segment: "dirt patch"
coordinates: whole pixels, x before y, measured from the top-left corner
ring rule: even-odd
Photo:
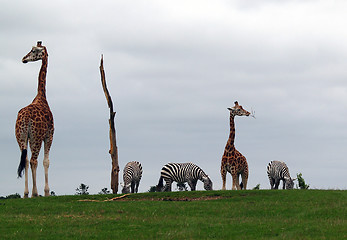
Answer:
[[[180,197],[182,198],[177,197],[179,198],[166,197],[162,198],[154,198],[146,199],[148,198],[138,199],[122,199],[118,201],[188,201],[195,201],[216,200],[225,198],[226,197],[218,196],[203,196],[205,197],[194,198]]]
[[[100,202],[119,201],[187,201],[185,202],[194,201],[202,201],[215,200],[227,198],[228,197],[218,196],[209,196],[195,197],[197,198],[191,197],[192,198],[186,197],[173,197],[153,198],[128,198],[129,194],[124,194],[126,195],[122,195],[122,196],[104,200],[95,200],[87,199],[79,200],[77,201],[84,202]]]

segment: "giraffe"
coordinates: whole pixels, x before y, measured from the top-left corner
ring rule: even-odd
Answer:
[[[235,116],[249,116],[251,113],[243,109],[241,105],[240,106],[236,100],[234,107],[228,109],[230,112],[230,134],[224,152],[221,163],[221,174],[223,183],[222,190],[226,190],[226,175],[228,171],[232,176],[232,189],[235,190],[235,189],[239,190],[243,188],[246,189],[247,185],[248,175],[248,164],[246,158],[236,149],[234,145],[235,133],[235,124],[234,120]],[[242,180],[241,187],[239,183],[239,176],[241,173]]]
[[[43,163],[45,175],[45,185],[44,190],[45,196],[49,196],[48,174],[49,162],[49,153],[53,138],[54,128],[53,117],[46,99],[46,76],[48,60],[48,55],[46,47],[39,41],[36,46],[33,46],[31,51],[27,55],[23,57],[22,62],[25,63],[32,61],[42,60],[42,63],[38,78],[38,85],[37,94],[31,104],[21,109],[18,113],[15,128],[15,133],[18,144],[21,151],[21,158],[17,173],[19,178],[22,177],[23,170],[25,170],[25,183],[24,198],[27,198],[29,193],[28,186],[28,172],[29,164],[27,154],[28,142],[29,142],[31,153],[30,165],[32,172],[33,187],[32,190],[32,197],[37,197],[38,193],[36,183],[36,172],[38,163],[37,159],[41,148],[42,142],[44,142],[44,158]]]

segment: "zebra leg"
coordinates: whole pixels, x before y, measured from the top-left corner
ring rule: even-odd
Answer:
[[[193,180],[189,180],[188,183],[189,187],[190,185],[191,191],[195,191],[196,189],[196,187],[197,181]]]
[[[284,179],[283,181],[283,185],[282,189],[284,190],[285,189],[285,185],[286,181]]]
[[[274,179],[271,177],[269,177],[270,185],[271,189],[275,188],[274,187]]]
[[[278,189],[279,183],[280,185],[280,180],[277,180],[276,178],[275,183],[274,189]]]
[[[162,191],[166,191],[171,192],[172,188],[171,190],[172,182],[173,181],[167,180],[165,179],[166,184],[164,190]]]
[[[138,193],[139,181],[135,183],[135,193]]]
[[[135,187],[135,183],[133,182],[131,182],[131,193],[134,193]]]

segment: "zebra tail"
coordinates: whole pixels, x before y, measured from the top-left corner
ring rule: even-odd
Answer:
[[[157,187],[156,185],[157,191],[157,192],[161,192],[163,187],[163,177],[161,176],[159,180]]]
[[[18,177],[19,178],[23,177],[22,176],[22,174],[25,168],[26,164],[27,153],[27,149],[23,149],[22,151],[20,163],[17,171]]]

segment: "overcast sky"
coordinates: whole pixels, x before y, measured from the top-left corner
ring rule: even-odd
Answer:
[[[81,182],[90,186],[89,193],[95,194],[105,187],[110,188],[111,159],[109,153],[108,123],[109,111],[100,80],[100,56],[104,53],[104,65],[108,87],[114,103],[120,166],[122,170],[127,162],[134,160],[141,162],[144,170],[139,192],[145,192],[152,186],[157,184],[162,166],[169,162],[193,162],[200,166],[211,178],[216,190],[221,189],[220,162],[229,133],[229,108],[236,100],[248,111],[254,110],[256,118],[236,117],[236,147],[247,159],[250,171],[248,189],[260,184],[261,189],[269,189],[265,166],[272,160],[286,161],[292,178],[301,173],[311,188],[328,189],[346,189],[347,121],[347,1],[276,1],[272,0],[258,1],[102,1],[36,1],[2,0],[0,11],[0,153],[0,196],[16,193],[23,195],[25,179],[17,179],[16,172],[21,154],[14,135],[14,125],[18,111],[29,104],[36,95],[38,74],[41,62],[22,64],[21,60],[40,39],[47,48],[49,55],[46,92],[55,122],[55,133],[50,155],[49,181],[51,190],[58,195],[73,194]],[[44,178],[41,150],[38,169],[38,192],[43,196]],[[227,175],[227,188],[231,189],[231,175]],[[30,175],[29,190],[31,195],[32,180]],[[200,181],[198,188],[203,189]]]

